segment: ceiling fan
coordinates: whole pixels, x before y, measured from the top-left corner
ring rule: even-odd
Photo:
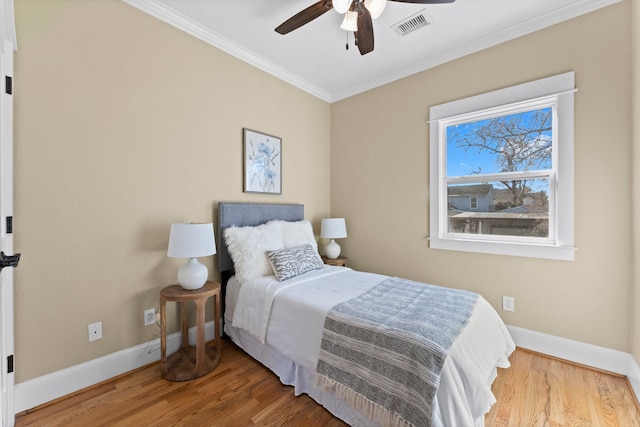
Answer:
[[[354,32],[356,43],[361,54],[364,55],[374,50],[374,37],[372,20],[380,16],[386,5],[387,0],[320,0],[290,18],[277,27],[275,31],[283,35],[288,33],[312,21],[332,9],[345,14],[344,20],[340,27],[346,30]],[[453,3],[456,0],[390,0],[392,1],[408,3],[431,4]]]

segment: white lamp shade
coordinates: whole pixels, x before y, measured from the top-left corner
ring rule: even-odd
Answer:
[[[323,218],[321,224],[321,230],[320,237],[330,239],[330,242],[325,245],[324,251],[327,258],[334,259],[340,255],[341,249],[339,245],[333,240],[337,238],[347,238],[346,223],[344,218]]]
[[[387,0],[365,0],[365,6],[369,11],[371,15],[372,19],[377,19],[382,13],[386,5]]]
[[[354,11],[347,11],[345,15],[344,19],[340,27],[341,28],[348,31],[357,31],[357,23],[358,13]]]
[[[333,7],[338,13],[342,14],[346,12],[349,8],[352,1],[353,0],[334,0],[332,1]]]
[[[344,218],[323,218],[321,224],[321,231],[320,236],[323,238],[333,239],[340,238],[347,238],[346,223]]]
[[[178,271],[178,281],[181,287],[188,290],[195,290],[200,288],[205,284],[208,277],[208,270],[206,266],[197,261],[196,257],[208,256],[216,253],[213,225],[212,223],[200,224],[175,223],[171,225],[168,249],[167,254],[170,257],[185,258],[190,258]]]
[[[216,252],[213,225],[212,223],[201,224],[185,223],[175,223],[171,225],[168,249],[167,255],[170,257],[185,258],[191,258],[214,255]]]

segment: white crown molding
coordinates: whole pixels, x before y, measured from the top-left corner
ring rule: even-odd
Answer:
[[[15,412],[19,413],[109,379],[149,364],[159,360],[159,338],[152,341],[68,368],[17,384],[15,388]],[[517,346],[580,364],[627,376],[637,397],[640,398],[640,368],[631,354],[546,334],[513,326],[507,326]],[[167,347],[169,353],[176,351],[180,343],[180,332],[168,336]],[[205,326],[205,336],[207,340],[213,338],[214,322],[208,322]],[[195,327],[189,330],[190,342],[195,342]]]
[[[190,19],[165,6],[160,5],[152,0],[122,0],[129,4],[230,54],[327,102],[335,102],[425,70],[519,37],[622,1],[623,0],[583,0],[556,9],[534,18],[497,31],[468,43],[452,46],[435,55],[384,75],[361,83],[341,92],[331,93],[317,86],[244,48]]]
[[[334,102],[363,92],[420,72],[468,55],[545,28],[619,2],[623,0],[584,0],[570,5],[558,8],[545,14],[499,30],[491,34],[476,39],[470,42],[452,46],[441,52],[402,68],[397,69],[378,78],[366,81],[345,91],[331,95]]]
[[[174,10],[151,0],[122,0],[126,3],[195,37],[241,60],[298,88],[326,102],[330,102],[331,98],[328,92],[281,67],[246,49],[221,35],[178,13]]]

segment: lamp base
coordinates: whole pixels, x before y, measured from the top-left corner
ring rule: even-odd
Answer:
[[[201,288],[205,283],[208,277],[208,270],[206,266],[201,263],[195,258],[190,258],[188,262],[183,265],[178,271],[178,282],[183,289],[190,290],[196,290]]]
[[[336,243],[334,239],[331,239],[329,243],[326,244],[324,248],[325,256],[330,259],[335,259],[339,256],[341,251],[341,247]]]

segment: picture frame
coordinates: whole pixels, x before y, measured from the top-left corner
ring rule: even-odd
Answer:
[[[282,194],[282,142],[281,138],[256,131],[247,128],[243,128],[243,192],[251,193]]]

